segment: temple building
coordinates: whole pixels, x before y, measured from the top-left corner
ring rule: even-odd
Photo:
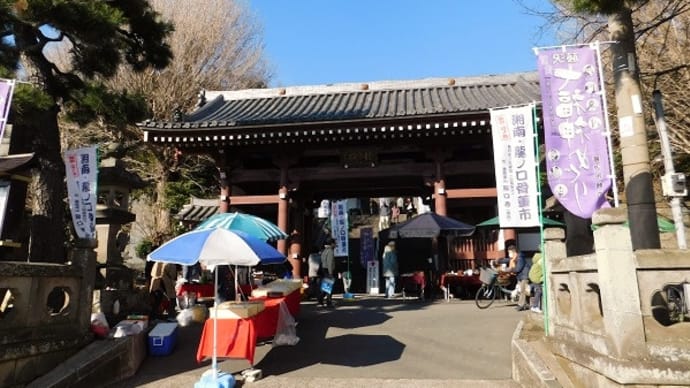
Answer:
[[[496,215],[496,193],[489,109],[520,105],[541,100],[537,72],[485,76],[339,84],[230,91],[202,91],[197,109],[187,114],[178,114],[174,121],[148,121],[140,124],[146,142],[156,146],[173,147],[184,153],[209,154],[216,162],[220,174],[219,212],[227,212],[230,206],[249,209],[253,213],[273,221],[287,233],[299,229],[308,241],[314,216],[313,212],[324,199],[401,197],[423,198],[434,212],[474,224]],[[461,256],[471,259],[488,253],[464,252]],[[288,244],[281,242],[277,248],[286,253]],[[503,247],[490,247],[483,250],[496,250]],[[475,251],[480,244],[470,244]]]

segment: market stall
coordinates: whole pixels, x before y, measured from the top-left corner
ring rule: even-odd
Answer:
[[[280,279],[254,289],[249,302],[232,304],[227,305],[229,312],[219,309],[215,312],[221,312],[215,323],[213,317],[206,321],[202,333],[197,354],[197,362],[213,356],[213,343],[210,339],[214,324],[217,323],[218,332],[217,347],[217,357],[246,359],[253,363],[254,348],[258,339],[270,339],[276,335],[281,312],[280,305],[284,302],[291,316],[295,317],[299,314],[301,297],[301,280]],[[253,304],[260,304],[261,308],[249,308]]]

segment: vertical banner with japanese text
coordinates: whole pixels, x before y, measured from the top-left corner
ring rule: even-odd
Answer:
[[[14,86],[15,82],[14,80],[0,79],[0,140],[2,140],[10,109]]]
[[[68,192],[69,206],[75,230],[78,237],[84,239],[96,239],[96,231],[97,179],[97,146],[81,148],[65,151],[64,158],[66,169],[66,180]]]
[[[360,264],[364,267],[366,266],[368,261],[375,260],[374,248],[374,235],[372,227],[360,227]]]
[[[534,105],[530,104],[525,106],[494,109],[490,109],[495,169],[499,222],[501,227],[531,227],[540,225],[538,202],[538,185],[536,177],[536,166],[534,142],[534,130],[533,115]]]
[[[332,201],[331,215],[332,231],[332,235],[336,242],[336,246],[334,250],[335,256],[348,256],[349,250],[348,214],[347,207],[347,200],[338,200],[336,201]]]
[[[548,183],[555,197],[567,210],[581,218],[590,218],[597,209],[609,206],[606,195],[612,184],[612,179],[608,147],[609,133],[606,123],[605,97],[601,85],[601,72],[597,47],[583,46],[542,49],[538,51],[538,67],[543,108],[545,154]]]

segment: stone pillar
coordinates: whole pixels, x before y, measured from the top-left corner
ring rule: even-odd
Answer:
[[[556,303],[558,284],[553,280],[551,268],[554,262],[561,261],[566,258],[565,231],[561,228],[548,228],[544,230],[544,251],[546,266],[543,270],[544,278],[543,291],[545,295],[545,299],[546,303],[542,307],[545,317],[546,324],[556,319]],[[549,324],[548,333],[553,333],[553,330]]]
[[[625,359],[642,357],[646,355],[645,335],[640,303],[639,288],[634,254],[629,230],[622,224],[626,221],[627,211],[621,208],[601,209],[593,214],[592,222],[599,227],[594,231],[595,251],[596,255],[604,325],[609,343],[608,350],[613,357]]]
[[[78,291],[78,296],[79,304],[78,303],[77,321],[81,335],[89,332],[90,328],[96,272],[96,253],[94,249],[97,247],[97,240],[90,240],[78,239],[75,246],[71,252],[71,265],[80,269],[82,275],[81,286]]]

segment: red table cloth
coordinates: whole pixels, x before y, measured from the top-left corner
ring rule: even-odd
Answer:
[[[281,302],[285,302],[290,313],[294,317],[299,316],[301,297],[300,290],[296,290],[286,296],[280,297],[254,297],[249,300],[262,300],[264,303],[264,310],[256,316],[255,324],[258,338],[268,338],[272,337],[276,334]]]
[[[219,334],[216,336],[217,350],[217,358],[232,358],[247,359],[253,366],[257,337],[255,327],[255,317],[244,319],[218,319],[217,329]],[[208,319],[205,323],[201,336],[199,345],[196,357],[198,363],[213,356],[213,341],[214,319]]]
[[[259,298],[251,298],[251,300],[263,300],[265,306],[264,310],[252,317],[241,319],[218,319],[217,358],[233,358],[246,359],[253,365],[256,342],[258,338],[264,339],[274,337],[276,333],[280,310],[280,303],[285,302],[290,313],[294,318],[299,314],[301,297],[300,290],[296,290],[287,296],[272,298],[265,297]],[[196,356],[198,363],[213,356],[213,321],[212,317],[205,322]]]

